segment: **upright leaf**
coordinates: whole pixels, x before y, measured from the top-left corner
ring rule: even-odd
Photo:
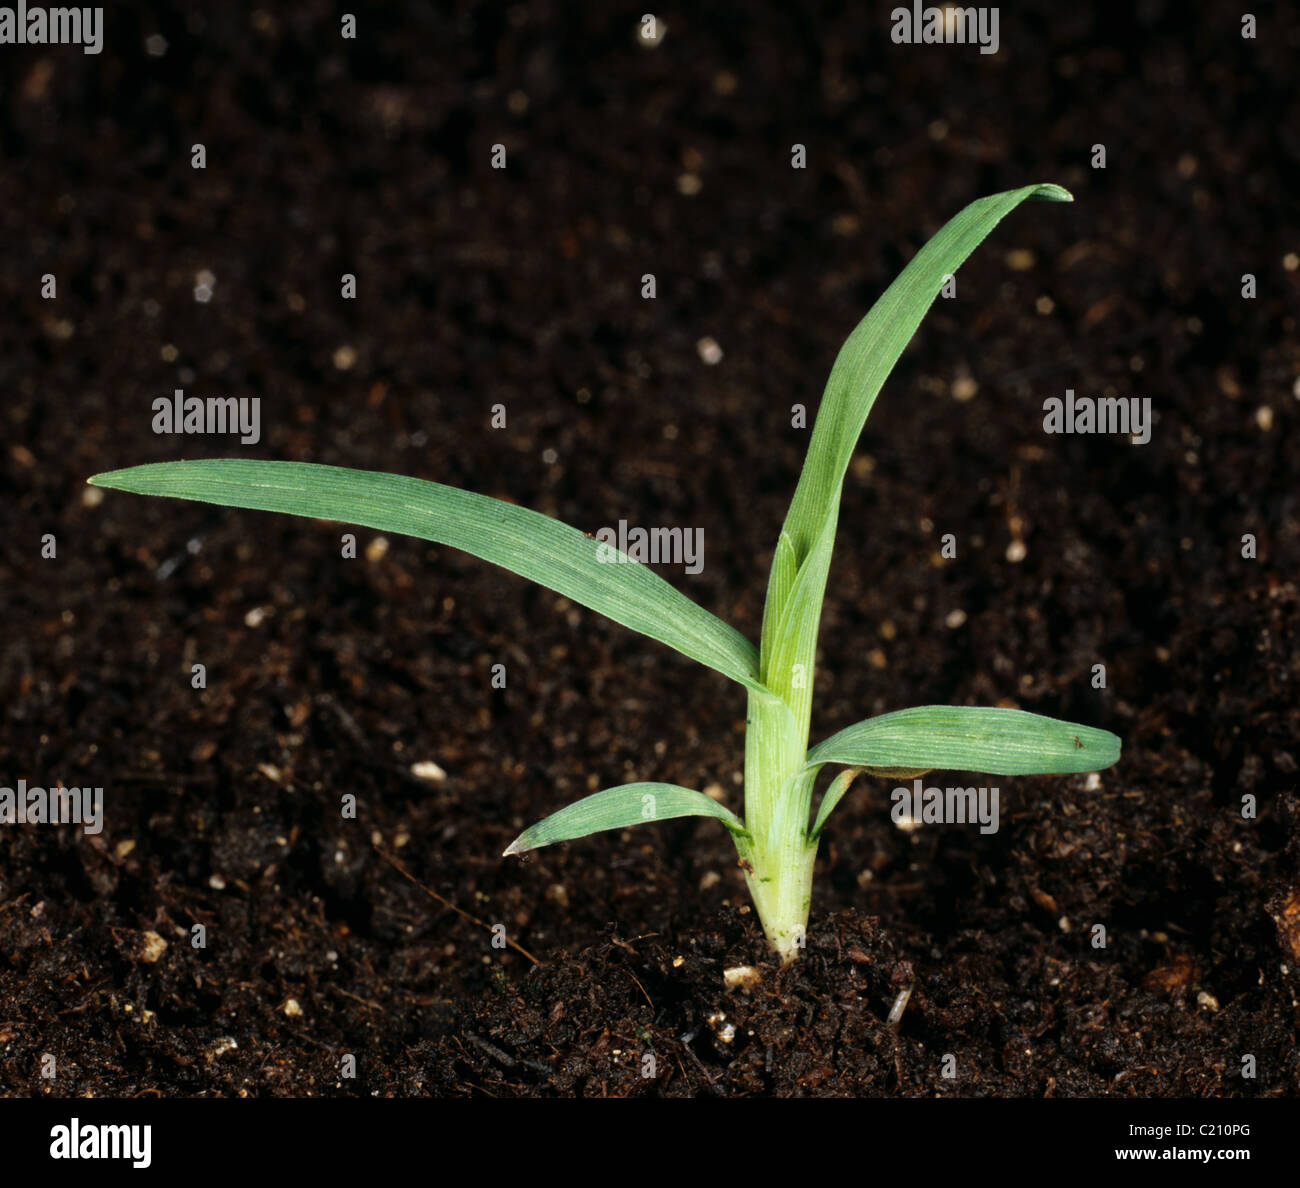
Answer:
[[[1030,197],[1062,202],[1072,201],[1072,196],[1060,186],[1045,183],[1031,185],[979,199],[966,207],[934,235],[917,253],[846,340],[835,361],[816,418],[805,464],[784,526],[795,547],[797,558],[801,563],[824,528],[829,511],[837,507],[844,476],[867,416],[882,386],[944,284],[1005,215]]]
[[[825,534],[800,567],[790,588],[770,649],[763,657],[763,674],[767,686],[785,701],[797,721],[801,739],[806,746],[811,713],[816,645],[827,570],[833,545],[833,534]],[[788,539],[784,532],[781,539]]]
[[[830,814],[846,794],[856,778],[864,769],[851,766],[838,774],[824,795],[812,828],[809,832],[809,841],[816,843]]]
[[[979,199],[962,210],[922,247],[846,340],[833,365],[816,418],[807,455],[784,526],[791,541],[801,579],[786,597],[777,599],[771,613],[780,622],[797,590],[806,604],[798,615],[814,614],[814,638],[829,569],[844,477],[866,419],[880,390],[949,275],[953,273],[1005,215],[1029,197],[1072,202],[1070,193],[1053,184],[1036,184]],[[768,667],[770,650],[780,645],[776,636],[762,639],[764,673]],[[808,668],[811,653],[803,657]]]
[[[767,660],[777,639],[781,624],[778,618],[779,608],[784,606],[796,579],[797,571],[793,545],[788,535],[783,531],[779,538],[772,565],[765,605],[760,641],[761,653],[764,659],[762,674],[764,682],[768,682]]]

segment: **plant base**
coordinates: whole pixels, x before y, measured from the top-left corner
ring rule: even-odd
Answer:
[[[755,851],[749,861],[752,868],[746,870],[747,883],[768,943],[786,965],[794,960],[806,945],[806,927],[811,903],[812,881],[818,847],[799,837],[780,847],[778,853],[765,855]]]

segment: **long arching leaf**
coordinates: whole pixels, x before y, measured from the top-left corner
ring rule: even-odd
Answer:
[[[238,459],[219,459],[148,464],[93,476],[90,484],[131,492],[332,520],[420,538],[461,549],[547,587],[623,625],[659,641],[751,689],[760,691],[757,649],[737,631],[699,606],[642,564],[623,557],[620,563],[600,559],[610,547],[553,518],[494,498],[411,477],[308,463]]]

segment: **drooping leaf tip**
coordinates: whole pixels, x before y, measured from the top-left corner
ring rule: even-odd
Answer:
[[[1058,202],[1070,202],[1074,200],[1072,193],[1063,187],[1054,183],[1040,183],[1032,196],[1039,199]]]

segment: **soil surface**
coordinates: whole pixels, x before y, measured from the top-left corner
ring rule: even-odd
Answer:
[[[367,5],[355,40],[342,40],[335,5],[113,5],[103,54],[45,46],[0,47],[0,389],[4,394],[0,783],[104,785],[104,831],[34,825],[0,827],[0,1093],[15,1095],[955,1095],[1282,1096],[1300,1089],[1296,997],[1300,982],[1300,520],[1297,15],[1271,8],[1250,41],[1233,5],[1003,6],[999,47],[892,45],[885,11],[861,5],[672,7],[657,47],[637,44],[642,5]],[[429,477],[534,507],[589,531],[619,522],[703,529],[704,571],[660,570],[680,589],[756,637],[770,554],[808,442],[790,407],[814,409],[839,343],[925,238],[976,196],[1044,179],[1067,185],[1077,202],[1019,208],[959,272],[957,298],[938,302],[884,390],[850,470],[823,624],[814,739],[868,715],[923,703],[1014,705],[1116,731],[1124,758],[1101,776],[1002,779],[1002,828],[893,825],[886,781],[863,782],[831,819],[816,876],[807,954],[784,972],[767,957],[728,838],[712,821],[684,820],[501,859],[519,829],[594,788],[645,778],[710,789],[740,810],[745,701],[737,686],[542,589],[446,548],[358,531],[358,558],[341,557],[343,526],[88,490],[87,475],[137,462],[219,455],[311,460]],[[261,441],[156,436],[150,404],[174,391],[262,398]],[[1066,391],[1152,398],[1151,442],[1043,433],[1042,400]],[[728,989],[723,972],[746,964],[758,980]]]

